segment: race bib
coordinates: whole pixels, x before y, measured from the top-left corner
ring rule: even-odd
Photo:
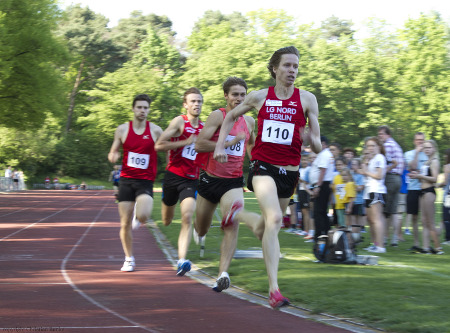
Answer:
[[[294,132],[295,125],[291,123],[280,122],[273,120],[264,120],[263,126],[262,137],[262,142],[274,143],[275,144],[291,145]]]
[[[341,200],[345,198],[346,191],[345,190],[345,184],[339,184],[337,185],[336,186],[336,193],[339,197]]]
[[[195,150],[195,143],[191,143],[190,145],[187,145],[183,147],[182,153],[182,157],[191,160],[195,160],[197,153]]]
[[[142,169],[147,169],[149,164],[150,159],[150,155],[146,154],[140,154],[132,152],[129,152],[128,155],[127,165],[130,167]]]
[[[224,151],[228,154],[227,155],[237,156],[239,157],[243,155],[245,150],[244,147],[244,140],[245,139],[241,140],[232,146],[227,147]],[[226,139],[226,142],[231,141],[236,137],[234,136],[228,135]]]

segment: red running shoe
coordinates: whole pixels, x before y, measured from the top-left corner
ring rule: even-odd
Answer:
[[[232,226],[234,223],[234,219],[236,215],[243,207],[243,203],[241,201],[235,200],[237,201],[234,201],[229,212],[226,217],[222,220],[221,227],[223,229],[227,227]]]
[[[283,296],[282,295],[279,290],[278,288],[275,292],[270,292],[269,297],[269,303],[272,308],[279,308],[285,306],[289,304],[289,299]]]

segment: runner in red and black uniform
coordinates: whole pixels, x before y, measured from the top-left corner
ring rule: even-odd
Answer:
[[[250,152],[255,140],[254,128],[255,122],[252,117],[245,115],[238,118],[230,132],[225,144],[228,161],[224,163],[217,162],[213,157],[214,151],[222,123],[227,113],[243,102],[247,92],[247,84],[242,78],[230,77],[223,84],[224,96],[228,106],[211,112],[196,142],[195,146],[198,153],[196,162],[201,168],[198,193],[195,226],[199,236],[202,237],[209,231],[214,213],[219,202],[223,218],[222,223],[224,234],[221,246],[221,255],[219,267],[219,275],[212,289],[218,292],[228,288],[230,284],[230,278],[227,272],[236,249],[239,225],[240,221],[245,222],[260,239],[264,230],[254,230],[261,225],[257,222],[263,217],[255,213],[249,212],[243,209],[244,202],[243,189],[244,184],[243,167],[246,151]]]
[[[162,220],[167,227],[172,222],[177,202],[180,201],[182,221],[178,242],[178,254],[179,258],[177,268],[177,275],[182,276],[191,269],[191,263],[186,257],[191,238],[192,230],[192,220],[196,205],[196,198],[199,172],[199,168],[194,163],[197,154],[195,150],[195,139],[203,127],[203,123],[199,118],[203,102],[203,98],[200,92],[197,88],[190,88],[184,94],[183,105],[186,110],[187,115],[181,115],[174,118],[156,143],[155,147],[157,151],[169,151],[169,159],[163,183],[162,206]]]
[[[109,152],[108,158],[111,163],[116,163],[120,157],[120,147],[123,147],[122,169],[120,176],[119,193],[118,198],[119,202],[118,206],[121,224],[120,237],[125,254],[125,261],[121,270],[129,272],[134,271],[135,265],[135,260],[133,255],[132,240],[132,226],[133,212],[136,204],[136,217],[141,223],[145,223],[151,215],[153,204],[153,184],[156,175],[157,161],[157,155],[155,149],[155,143],[162,133],[162,129],[158,126],[146,120],[150,110],[151,99],[147,95],[143,94],[135,97],[133,101],[132,108],[134,115],[133,121],[121,125],[116,129],[113,143]]]
[[[321,152],[320,130],[318,120],[318,105],[315,97],[311,92],[294,88],[294,83],[298,73],[299,53],[294,46],[278,49],[271,57],[268,67],[269,71],[276,82],[274,87],[251,92],[241,104],[227,114],[222,126],[213,157],[220,162],[226,162],[228,158],[224,146],[228,135],[236,119],[253,108],[259,110],[258,117],[258,130],[255,145],[251,152],[252,158],[247,185],[250,190],[254,191],[264,217],[263,224],[264,231],[262,239],[262,245],[269,282],[269,302],[272,307],[277,308],[288,304],[289,300],[280,294],[277,277],[280,252],[278,237],[283,215],[295,190],[298,179],[302,142],[303,138],[308,138],[313,152]],[[306,120],[308,120],[309,131],[305,131]]]

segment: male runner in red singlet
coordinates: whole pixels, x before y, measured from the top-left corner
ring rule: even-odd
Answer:
[[[268,67],[269,71],[276,82],[274,87],[251,92],[241,104],[228,113],[223,123],[213,157],[220,162],[225,162],[229,159],[224,146],[228,134],[233,126],[235,120],[246,112],[254,108],[258,110],[258,130],[255,145],[251,152],[252,158],[248,181],[248,188],[254,192],[264,217],[264,233],[262,239],[262,246],[269,282],[269,302],[272,307],[277,308],[288,304],[289,300],[280,293],[277,279],[280,250],[278,235],[281,225],[283,214],[295,189],[298,180],[301,149],[303,138],[308,138],[313,152],[321,152],[320,130],[318,120],[318,106],[315,96],[311,93],[294,87],[294,83],[298,73],[299,53],[294,46],[279,49],[271,57]],[[307,118],[309,127],[309,133],[304,132]]]
[[[157,166],[157,155],[155,149],[155,143],[162,133],[162,129],[158,126],[146,120],[150,110],[151,99],[147,95],[143,94],[135,96],[132,106],[134,117],[132,121],[118,126],[115,132],[114,139],[109,153],[108,158],[111,163],[116,163],[120,157],[120,147],[123,147],[122,169],[120,174],[119,193],[118,198],[119,202],[118,207],[121,222],[120,237],[125,254],[125,261],[121,270],[128,272],[134,271],[135,267],[135,260],[133,255],[132,240],[132,226],[133,212],[136,202],[136,217],[141,223],[145,223],[151,215],[153,204],[153,183],[155,179]]]
[[[183,105],[186,110],[187,115],[181,115],[174,118],[156,143],[155,147],[157,151],[169,151],[169,162],[167,166],[163,183],[162,206],[162,217],[163,223],[167,226],[172,222],[176,205],[178,200],[180,201],[181,215],[182,222],[178,242],[178,252],[179,258],[177,266],[177,275],[182,276],[191,269],[191,263],[186,258],[191,238],[192,230],[192,220],[196,205],[196,198],[199,172],[199,168],[194,163],[197,154],[195,150],[195,140],[204,124],[199,119],[203,102],[203,98],[200,92],[197,88],[190,88],[184,94]]]
[[[197,201],[195,228],[201,238],[208,232],[216,208],[219,202],[223,218],[222,225],[224,232],[221,248],[221,257],[219,267],[219,276],[212,290],[219,292],[229,287],[230,279],[227,272],[236,249],[239,225],[239,221],[245,222],[261,239],[263,231],[253,229],[261,225],[257,222],[262,217],[255,213],[248,212],[242,209],[244,204],[243,188],[244,184],[243,173],[243,166],[246,150],[250,151],[253,146],[255,138],[254,131],[255,120],[249,116],[241,116],[235,123],[225,143],[225,149],[229,160],[225,163],[218,163],[213,157],[213,153],[222,123],[227,113],[244,101],[247,91],[247,86],[244,80],[236,77],[229,77],[223,84],[224,97],[227,103],[227,107],[212,111],[196,141],[195,148],[198,153],[196,163],[201,167]]]

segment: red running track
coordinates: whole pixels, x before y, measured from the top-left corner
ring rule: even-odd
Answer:
[[[167,332],[226,333],[255,332],[261,333],[290,332],[348,332],[342,329],[297,317],[221,293],[212,292],[209,288],[187,277],[177,277],[173,268],[159,247],[153,235],[144,228],[140,228],[134,235],[135,253],[137,269],[134,273],[119,272],[124,258],[118,235],[119,219],[111,191],[66,191],[44,190],[0,194],[0,332],[48,332],[53,331],[76,332]]]

